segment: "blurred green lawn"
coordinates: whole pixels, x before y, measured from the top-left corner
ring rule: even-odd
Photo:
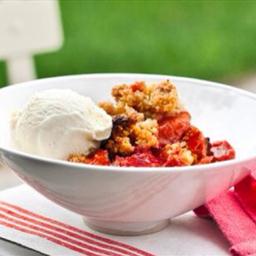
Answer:
[[[124,1],[117,1],[61,0],[60,4],[64,29],[65,39],[63,48],[57,52],[39,55],[35,57],[38,77],[43,77],[82,73],[107,72],[132,72],[157,73],[196,77],[215,80],[220,80],[226,77],[237,76],[245,72],[253,72],[256,68],[256,1]],[[0,85],[6,84],[5,64],[0,62]]]

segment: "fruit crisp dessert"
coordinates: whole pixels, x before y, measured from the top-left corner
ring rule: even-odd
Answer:
[[[112,128],[110,137],[102,141],[98,149],[93,149],[91,153],[87,154],[72,154],[68,156],[68,161],[86,164],[143,167],[162,167],[185,166],[210,163],[232,159],[235,157],[235,152],[231,145],[226,141],[221,141],[211,142],[209,138],[205,137],[201,131],[191,123],[191,116],[181,103],[175,86],[171,81],[167,80],[156,83],[148,84],[144,82],[136,82],[132,84],[123,84],[112,87],[112,94],[115,102],[100,102],[99,107],[112,117]]]

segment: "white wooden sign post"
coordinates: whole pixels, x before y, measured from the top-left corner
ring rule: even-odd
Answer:
[[[9,84],[35,79],[35,70],[33,60],[33,54],[55,50],[61,47],[63,40],[60,16],[58,2],[55,0],[0,0],[0,59],[6,60]]]
[[[57,0],[0,0],[0,59],[5,60],[7,64],[7,68],[9,84],[17,83],[34,79],[36,76],[33,60],[33,54],[56,50],[61,47],[63,40],[62,30],[58,4]],[[2,167],[0,162],[0,168]]]

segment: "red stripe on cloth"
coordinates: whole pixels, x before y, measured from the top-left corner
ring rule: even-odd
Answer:
[[[96,235],[92,233],[86,231],[67,224],[44,216],[27,210],[18,206],[2,201],[0,201],[0,204],[7,206],[20,212],[27,215],[37,218],[64,228],[71,230],[98,240],[103,242],[110,243],[108,244],[119,246],[144,256],[155,256],[152,254],[144,251],[129,245],[116,241],[111,239]]]
[[[79,248],[70,244],[55,238],[53,238],[47,235],[43,234],[42,234],[39,232],[34,231],[27,229],[23,227],[18,226],[14,224],[13,224],[0,220],[0,225],[6,226],[6,227],[15,229],[22,232],[29,234],[38,236],[48,240],[49,241],[54,242],[54,243],[65,247],[72,250],[84,254],[82,255],[93,256],[98,256],[101,254],[96,254],[81,248]]]
[[[120,256],[121,255],[114,252],[110,251],[109,251],[95,247],[85,243],[75,240],[70,237],[60,234],[57,233],[41,227],[19,220],[16,219],[12,217],[9,217],[0,213],[0,218],[21,226],[29,228],[36,231],[39,231],[45,234],[50,235],[67,242],[81,247],[92,251],[98,253],[106,255],[116,256]]]
[[[41,221],[36,220],[32,218],[27,217],[24,215],[22,215],[2,206],[0,206],[0,211],[4,212],[15,217],[29,222],[49,229],[55,231],[59,232],[66,235],[80,240],[90,244],[94,245],[110,250],[114,251],[113,252],[111,255],[116,252],[131,256],[136,256],[139,254],[135,254],[127,250],[123,249],[119,247],[112,246],[108,244],[103,244],[105,243],[98,242],[89,238],[87,238],[76,233],[68,231],[68,230],[51,225]]]

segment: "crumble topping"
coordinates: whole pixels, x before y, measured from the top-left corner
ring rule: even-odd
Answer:
[[[99,105],[109,114],[112,115],[126,113],[126,107],[131,107],[136,111],[143,114],[147,117],[151,118],[155,118],[160,115],[167,115],[176,113],[184,109],[180,102],[178,97],[176,88],[173,83],[168,80],[159,83],[155,83],[147,85],[145,82],[136,82],[131,85],[123,84],[113,87],[112,91],[112,95],[116,102],[115,104],[106,102]]]
[[[135,146],[139,145],[142,147],[155,147],[159,146],[158,133],[158,124],[157,120],[164,115],[173,115],[179,112],[183,109],[178,98],[176,88],[169,80],[158,83],[147,85],[143,82],[136,82],[130,85],[125,84],[114,86],[112,90],[112,95],[115,99],[115,103],[107,102],[103,102],[99,103],[99,106],[104,109],[107,113],[113,117],[113,128],[111,138],[102,146],[105,148],[112,154],[128,155],[134,152]],[[119,121],[123,119],[123,123]]]
[[[222,141],[211,144],[208,138],[205,138],[202,132],[190,123],[191,117],[189,113],[183,107],[179,99],[175,85],[168,80],[157,83],[147,84],[143,81],[130,84],[123,84],[112,87],[112,94],[115,102],[100,102],[99,106],[112,116],[113,126],[110,138],[102,142],[100,148],[88,156],[75,154],[70,156],[68,160],[74,162],[78,162],[94,164],[124,166],[148,167],[165,166],[185,166],[197,164],[204,164],[216,161],[231,159],[235,157],[235,152],[231,146],[226,141]]]

